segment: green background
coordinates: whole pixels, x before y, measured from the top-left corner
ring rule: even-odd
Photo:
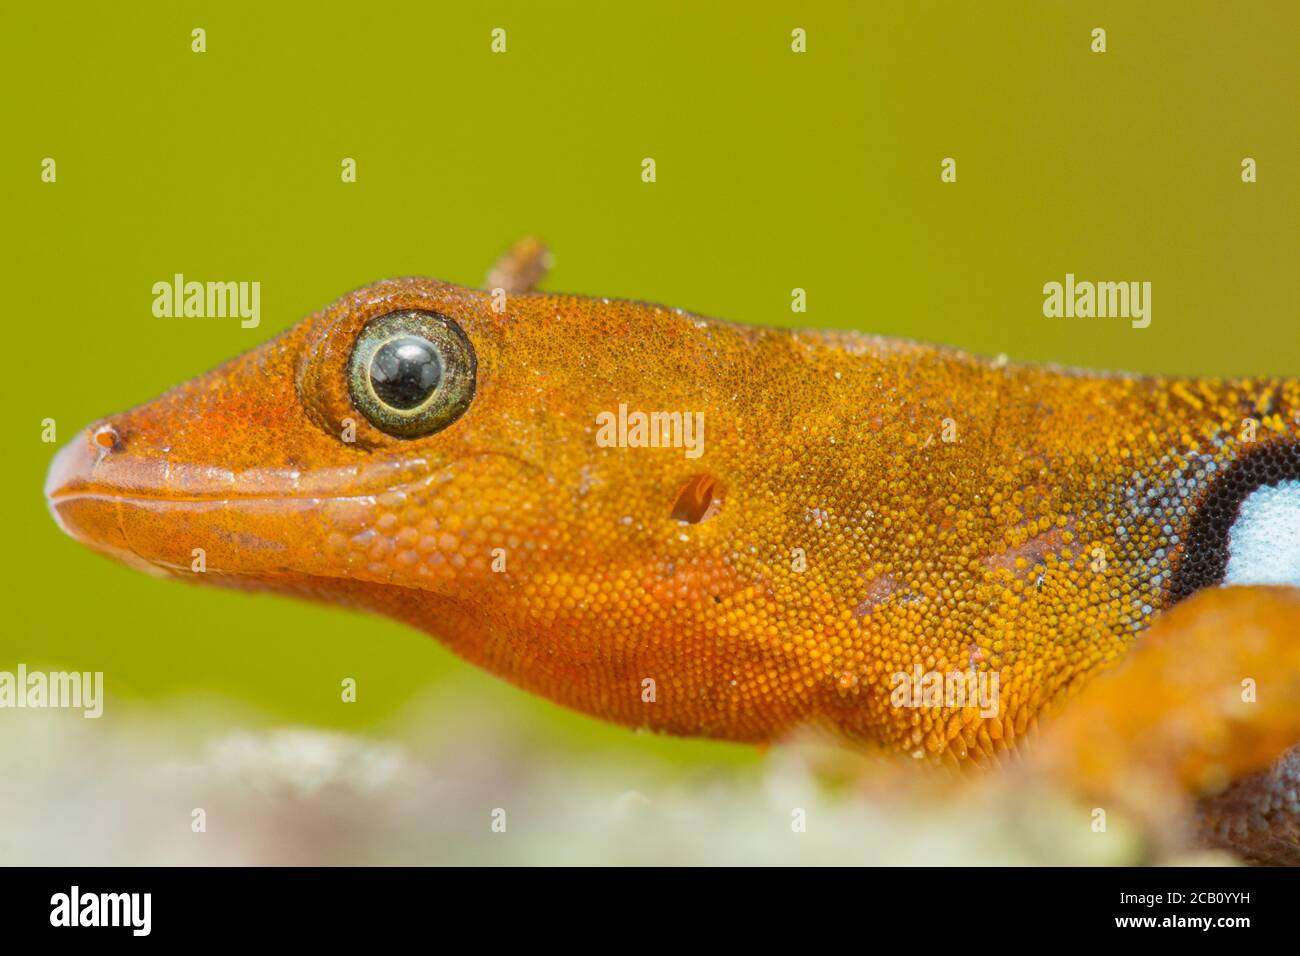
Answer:
[[[528,698],[453,658],[435,642],[386,621],[307,605],[159,582],[94,556],[57,532],[40,493],[53,446],[40,442],[41,419],[56,419],[62,444],[91,419],[131,406],[264,340],[350,289],[385,276],[419,273],[476,285],[493,259],[521,235],[541,235],[556,254],[548,289],[653,300],[741,321],[849,328],[941,342],[1018,359],[1177,374],[1300,373],[1298,122],[1300,5],[1193,3],[466,3],[258,3],[20,4],[6,11],[0,72],[5,99],[3,149],[7,436],[0,669],[44,666],[106,671],[110,712],[120,702],[171,707],[200,696],[234,702],[267,719],[363,730],[379,727],[419,697],[461,702],[466,724],[502,708],[522,712],[535,735],[558,746],[655,748],[680,761],[752,760],[743,747],[640,738]],[[1044,319],[1041,286],[1070,271],[1082,278],[1152,281],[1153,325],[1140,331],[1121,321]],[[246,331],[232,320],[155,320],[151,285],[182,271],[188,278],[261,281],[262,327]],[[339,704],[339,679],[358,678],[359,702]],[[790,289],[808,290],[808,314],[790,315]],[[942,157],[957,159],[958,183],[939,182]],[[489,32],[507,28],[508,53],[491,54]],[[1107,28],[1109,52],[1092,54],[1090,30]],[[1242,157],[1258,160],[1259,182],[1240,182]],[[791,28],[807,29],[808,53],[790,52]],[[358,183],[340,182],[341,158],[357,159]],[[58,183],[39,181],[44,156],[57,159]],[[207,29],[207,53],[190,52],[192,28]],[[641,182],[640,161],[657,160],[658,182]]]

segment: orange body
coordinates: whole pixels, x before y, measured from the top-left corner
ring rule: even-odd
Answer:
[[[1161,380],[1018,366],[913,343],[861,335],[749,328],[647,304],[532,293],[501,297],[423,278],[381,282],[353,293],[263,346],[138,408],[99,422],[58,454],[46,491],[67,532],[122,561],[191,580],[292,594],[371,609],[426,630],[472,661],[527,689],[600,718],[666,732],[763,742],[808,725],[898,752],[958,761],[992,758],[1129,649],[1155,615],[1223,572],[1218,516],[1252,478],[1296,471],[1297,381]],[[477,354],[476,392],[461,418],[425,438],[395,438],[372,425],[349,396],[346,367],[359,334],[374,319],[402,308],[435,312],[457,323]],[[899,688],[971,674],[997,677],[997,703],[903,700]],[[657,445],[637,448],[636,413],[679,413]],[[702,443],[672,430],[702,420]],[[204,549],[206,571],[193,572],[195,549]]]

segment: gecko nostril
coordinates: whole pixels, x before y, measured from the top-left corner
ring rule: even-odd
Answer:
[[[671,514],[672,519],[692,524],[698,523],[717,513],[721,505],[721,488],[716,478],[707,472],[691,476],[677,494]]]
[[[95,445],[104,450],[109,451],[118,449],[121,444],[120,435],[112,425],[106,424],[93,431],[92,440]]]

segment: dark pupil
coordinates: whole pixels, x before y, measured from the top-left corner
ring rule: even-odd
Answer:
[[[385,343],[374,353],[369,370],[371,384],[376,395],[388,406],[404,410],[413,408],[423,403],[438,386],[442,373],[441,361],[435,347],[424,339],[411,336],[404,336]]]

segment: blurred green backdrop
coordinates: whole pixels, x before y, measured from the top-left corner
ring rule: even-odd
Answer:
[[[0,670],[18,664],[106,671],[110,702],[162,702],[203,694],[254,706],[270,718],[354,729],[377,727],[418,695],[452,694],[477,706],[531,709],[540,734],[576,746],[648,746],[681,761],[752,760],[746,748],[639,738],[532,700],[455,660],[435,642],[388,622],[316,607],[156,581],[94,556],[57,532],[40,494],[53,446],[40,442],[41,419],[55,418],[61,444],[90,419],[133,405],[262,341],[350,289],[384,276],[419,273],[476,285],[496,255],[524,234],[543,236],[557,256],[548,289],[649,299],[746,322],[842,327],[942,342],[1020,359],[1167,373],[1300,373],[1298,122],[1300,5],[1187,3],[518,2],[277,4],[164,2],[124,5],[22,4],[7,10],[0,69],[5,99],[2,166],[8,370],[3,377],[12,445],[2,479],[9,544],[0,554],[6,596]],[[1045,320],[1040,288],[1070,271],[1082,278],[1152,281],[1153,325],[1140,331],[1121,321]],[[180,271],[190,278],[261,281],[262,327],[245,331],[233,320],[155,320],[150,286]],[[341,677],[358,678],[359,703],[339,704]],[[808,290],[808,314],[790,315],[790,289]],[[940,160],[956,158],[958,182],[940,183]],[[507,29],[507,53],[490,52],[492,28]],[[1108,52],[1090,52],[1092,28],[1106,28]],[[358,182],[340,182],[342,158],[356,158]],[[656,159],[658,182],[641,182],[641,158]],[[1258,161],[1258,183],[1241,182],[1241,160]],[[807,30],[807,53],[791,52],[793,28]],[[43,158],[57,160],[57,183],[41,182]],[[191,52],[193,28],[206,30],[206,53]]]

